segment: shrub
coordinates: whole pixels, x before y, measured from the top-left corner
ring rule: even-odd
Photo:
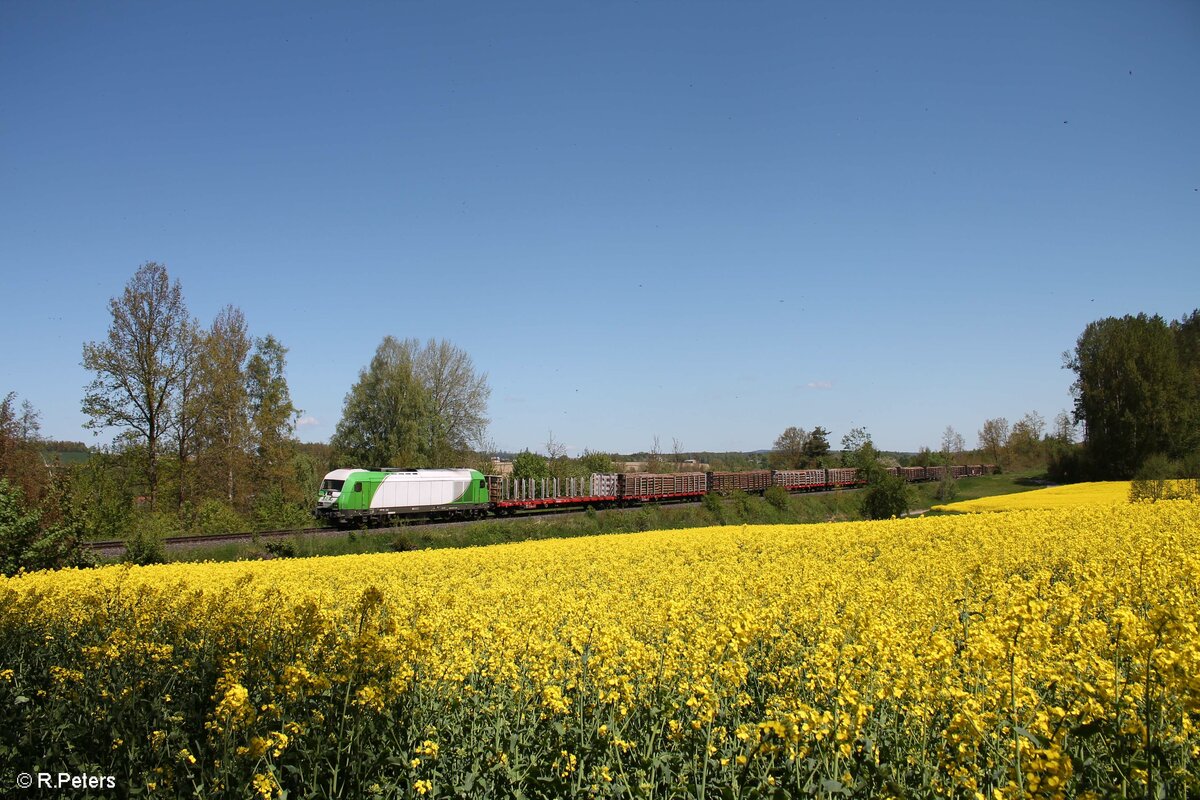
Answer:
[[[256,530],[289,530],[309,527],[314,519],[309,508],[297,506],[286,501],[279,487],[272,487],[255,498],[253,509],[254,526]]]
[[[872,476],[870,482],[861,499],[861,511],[867,519],[886,519],[903,516],[911,507],[911,490],[905,481],[897,476],[878,469]]]
[[[1180,479],[1185,473],[1184,465],[1180,461],[1175,461],[1162,454],[1153,454],[1145,460],[1131,483],[1130,498],[1131,502],[1176,499],[1190,499],[1197,496],[1197,482],[1193,480]]]
[[[752,497],[744,491],[738,490],[734,490],[730,495],[730,499],[734,508],[742,520],[747,520],[751,518],[754,510]]]
[[[782,486],[770,486],[764,493],[764,499],[772,506],[781,511],[788,511],[790,504],[790,495]]]
[[[205,500],[197,509],[192,522],[191,529],[200,534],[214,534],[240,532],[247,530],[249,526],[245,519],[226,503],[213,499]]]
[[[45,524],[41,509],[27,509],[22,489],[0,478],[0,572],[8,576],[22,570],[35,570],[74,566],[90,566],[96,562],[84,544],[84,510],[76,508],[69,493],[63,498],[60,522],[52,525]]]
[[[719,525],[726,525],[724,504],[718,494],[714,493],[708,493],[703,496],[702,501],[702,507],[713,519]]]
[[[958,483],[948,469],[945,475],[939,482],[935,494],[938,501],[942,503],[948,503],[954,501],[957,497],[959,490]]]
[[[399,552],[415,551],[419,548],[409,533],[402,531],[394,536],[390,545],[393,550]]]
[[[649,507],[642,507],[636,514],[634,518],[634,529],[639,532],[643,532],[655,529],[654,517]]]
[[[264,550],[274,556],[280,558],[291,558],[296,556],[297,552],[297,548],[294,542],[284,539],[279,539],[266,542],[262,545]]]
[[[142,565],[166,562],[165,538],[177,532],[177,523],[168,515],[157,512],[151,512],[136,519],[130,533],[125,540],[125,553],[123,558],[124,562]]]

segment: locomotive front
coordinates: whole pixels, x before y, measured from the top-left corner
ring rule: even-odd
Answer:
[[[339,469],[327,473],[320,485],[315,513],[318,519],[327,520],[331,519],[339,507],[339,500],[346,481],[350,475],[359,470]]]

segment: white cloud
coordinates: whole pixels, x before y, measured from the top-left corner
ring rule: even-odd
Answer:
[[[319,426],[320,424],[319,420],[312,416],[304,416],[297,420],[297,427]]]
[[[830,381],[813,381],[806,384],[806,388],[820,390],[829,390],[833,388],[833,383]]]

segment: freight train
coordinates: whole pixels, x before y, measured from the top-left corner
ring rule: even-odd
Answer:
[[[730,472],[638,473],[596,474],[584,479],[510,479],[469,469],[371,469],[336,469],[325,476],[320,487],[315,514],[322,521],[341,527],[385,525],[411,518],[442,519],[478,519],[490,514],[500,516],[535,510],[629,506],[653,502],[678,502],[697,500],[710,493],[761,493],[775,485],[790,492],[819,491],[859,486],[866,482],[855,468],[829,468]],[[948,469],[954,478],[989,474],[995,470],[986,464],[973,466],[893,467],[888,470],[910,482],[941,480]]]

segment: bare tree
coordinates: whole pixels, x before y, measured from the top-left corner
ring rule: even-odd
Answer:
[[[1066,446],[1075,443],[1077,426],[1067,411],[1064,410],[1059,412],[1055,419],[1053,436]]]
[[[118,428],[146,446],[146,468],[151,507],[156,507],[158,479],[158,453],[161,440],[169,427],[173,399],[187,368],[187,347],[184,334],[189,318],[178,281],[170,282],[165,266],[148,261],[139,268],[120,296],[110,299],[111,322],[106,341],[84,343],[82,365],[96,375],[85,391],[81,410],[90,418],[85,426],[93,429]]]
[[[647,464],[646,468],[648,472],[655,473],[662,472],[664,468],[659,434],[653,435],[653,441],[651,449],[648,455]]]
[[[673,462],[677,469],[682,469],[683,455],[683,445],[681,441],[674,437],[672,437],[672,450]]]
[[[548,459],[553,462],[566,457],[567,453],[567,449],[564,444],[556,440],[551,429],[548,433],[548,438],[545,444]]]
[[[941,451],[949,463],[955,463],[965,450],[965,438],[953,428],[953,426],[948,425],[943,433]]]

